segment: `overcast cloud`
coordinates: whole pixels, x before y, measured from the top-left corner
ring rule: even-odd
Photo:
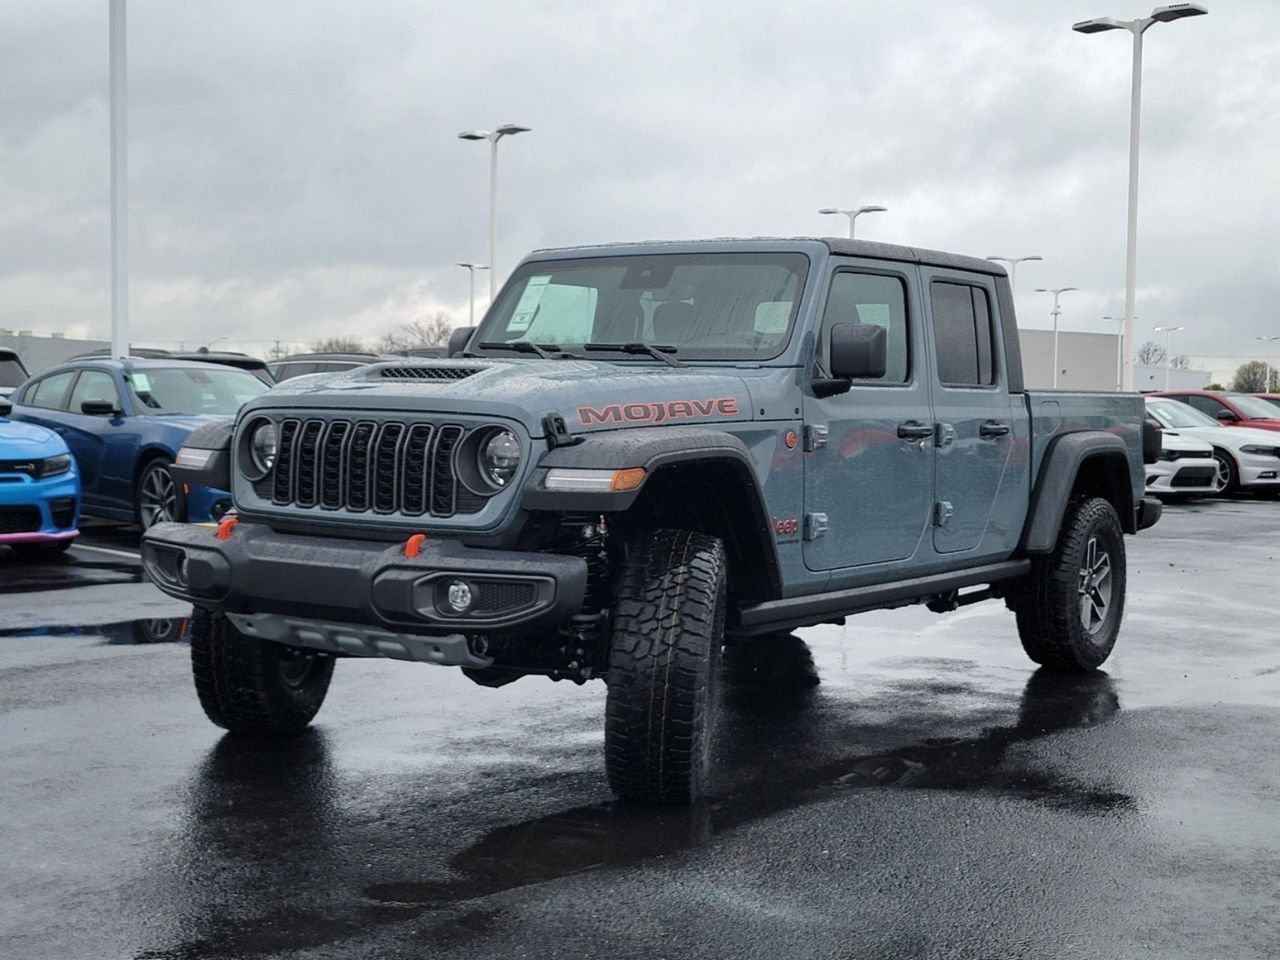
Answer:
[[[1034,286],[1080,286],[1064,297],[1063,328],[1111,332],[1101,315],[1122,313],[1130,45],[1127,32],[1081,37],[1070,22],[1099,15],[1138,16],[1151,8],[1133,0],[764,3],[651,0],[628,3],[393,2],[129,0],[132,308],[134,342],[197,344],[219,337],[259,349],[272,337],[303,343],[332,333],[375,336],[402,320],[443,309],[466,319],[466,273],[453,260],[487,258],[487,146],[456,140],[458,130],[519,121],[535,130],[501,145],[501,268],[534,247],[617,240],[842,233],[844,220],[817,216],[818,206],[881,203],[891,210],[859,221],[859,236],[968,253],[1044,256],[1020,271],[1018,305],[1023,326],[1047,326],[1050,302]],[[1280,259],[1274,238],[1280,206],[1280,25],[1274,0],[1209,0],[1210,16],[1153,28],[1147,35],[1140,231],[1139,337],[1154,324],[1186,324],[1178,352],[1222,354],[1251,351],[1258,335],[1280,335]],[[105,338],[109,334],[107,0],[0,1],[0,326]]]

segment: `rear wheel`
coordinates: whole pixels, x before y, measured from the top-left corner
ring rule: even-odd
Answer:
[[[135,497],[136,520],[140,528],[145,532],[158,523],[175,521],[179,519],[177,487],[169,471],[171,461],[166,457],[158,457],[147,464],[139,476]]]
[[[1018,593],[1015,605],[1018,630],[1025,652],[1038,664],[1061,670],[1084,671],[1096,669],[1109,657],[1115,643],[1123,613],[1126,584],[1126,564],[1122,530],[1114,507],[1103,498],[1078,498],[1069,505],[1053,553],[1035,560],[1028,581]]]
[[[605,742],[607,775],[613,791],[624,799],[664,803],[689,803],[703,794],[710,764],[710,749],[717,713],[717,685],[727,599],[727,567],[723,543],[715,537],[687,531],[661,530],[642,535],[628,557],[616,600],[608,673]]]
[[[202,707],[211,722],[233,732],[283,734],[300,731],[312,720],[324,701],[333,672],[334,658],[329,655],[296,648],[240,634],[223,614],[195,608],[191,623],[191,648],[194,683]]]

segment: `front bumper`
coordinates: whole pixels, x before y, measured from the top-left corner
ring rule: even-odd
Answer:
[[[1239,482],[1242,487],[1253,488],[1275,488],[1280,486],[1280,458],[1257,454],[1241,453],[1238,458]]]
[[[375,627],[398,634],[436,636],[489,634],[556,625],[580,611],[586,590],[587,566],[582,558],[555,554],[474,549],[451,539],[429,539],[415,557],[406,556],[404,545],[339,538],[279,534],[264,524],[239,522],[224,540],[214,528],[181,524],[160,524],[145,533],[142,545],[143,566],[151,579],[169,595],[206,607],[237,614],[271,614],[310,622]],[[448,606],[448,587],[460,580],[471,592],[472,607],[460,614]]]
[[[16,476],[6,475],[6,482],[0,482],[0,510],[4,511],[4,522],[0,524],[0,544],[56,542],[75,538],[78,534],[80,486],[77,474],[73,471],[56,477],[36,479],[23,475]]]
[[[1213,493],[1216,485],[1217,462],[1211,457],[1190,457],[1172,461],[1162,460],[1146,465],[1146,493],[1154,495],[1184,495]]]

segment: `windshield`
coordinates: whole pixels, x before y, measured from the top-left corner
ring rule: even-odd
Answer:
[[[1249,395],[1233,394],[1228,396],[1229,401],[1234,405],[1249,419],[1266,419],[1280,418],[1280,407],[1265,399]]]
[[[1147,408],[1161,423],[1164,427],[1172,428],[1213,427],[1221,427],[1219,423],[1212,418],[1182,402],[1168,399],[1147,400]]]
[[[268,386],[251,374],[235,369],[183,367],[135,369],[125,375],[138,414],[181,414],[234,415],[244,403],[267,390]]]
[[[0,357],[0,388],[10,388],[19,386],[27,379],[27,375],[22,366],[16,359],[7,357]]]
[[[666,255],[551,261],[524,265],[513,277],[482,324],[474,344],[530,342],[582,355],[586,344],[642,343],[675,347],[680,359],[766,360],[777,356],[786,346],[807,272],[808,260],[803,254],[672,254]],[[591,353],[614,362],[632,359],[654,362],[651,354]],[[504,351],[480,348],[482,355],[502,355]]]

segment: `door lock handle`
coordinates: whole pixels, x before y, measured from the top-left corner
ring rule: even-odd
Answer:
[[[921,424],[915,420],[897,425],[897,435],[900,439],[915,440],[920,440],[930,438],[934,435],[934,427],[931,425]]]
[[[1003,437],[1009,434],[1010,430],[1010,425],[990,420],[981,424],[979,432],[981,437],[992,439]]]

